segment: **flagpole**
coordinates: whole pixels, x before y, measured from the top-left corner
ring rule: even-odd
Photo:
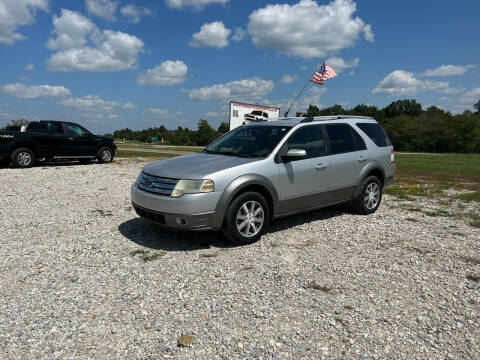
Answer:
[[[288,117],[288,114],[298,99],[309,83],[312,77],[315,72],[308,78],[308,79],[301,91],[300,91],[295,99],[288,109],[284,114],[284,117]]]

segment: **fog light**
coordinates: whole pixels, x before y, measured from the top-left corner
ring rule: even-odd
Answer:
[[[181,226],[185,226],[187,224],[187,220],[186,219],[177,217],[176,219],[176,223]]]

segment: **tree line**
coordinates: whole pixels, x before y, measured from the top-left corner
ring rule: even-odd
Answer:
[[[413,99],[405,99],[392,102],[384,108],[379,108],[373,105],[360,104],[352,108],[345,108],[340,105],[335,105],[321,109],[311,104],[305,113],[297,113],[297,116],[313,116],[348,115],[370,116],[376,119],[388,134],[396,150],[414,152],[431,152],[480,153],[480,99],[474,106],[475,112],[467,110],[460,114],[455,115],[432,105],[423,111],[422,105]],[[200,119],[197,123],[197,130],[180,127],[172,131],[164,126],[150,128],[136,131],[128,128],[117,130],[112,134],[105,134],[118,139],[151,143],[154,137],[165,144],[178,145],[204,146],[229,130],[229,124],[223,121],[217,129],[212,128],[206,119]],[[22,125],[29,121],[23,120],[12,121],[11,124]]]
[[[388,134],[396,150],[414,152],[431,152],[480,153],[480,99],[474,106],[476,112],[466,110],[461,114],[455,115],[432,105],[423,111],[422,105],[414,99],[405,99],[392,102],[384,108],[379,108],[373,105],[360,104],[352,108],[345,108],[340,105],[335,105],[321,109],[311,104],[305,113],[297,113],[297,116],[315,116],[350,115],[369,116],[375,118]],[[229,130],[229,123],[222,122],[217,130],[213,129],[204,118],[197,122],[198,130],[179,127],[175,130],[168,130],[163,126],[137,131],[125,129],[115,131],[113,136],[118,139],[136,140],[143,142],[151,142],[151,137],[157,137],[167,143],[174,145],[191,145],[204,146]]]
[[[393,102],[381,110],[375,106],[361,104],[349,109],[345,109],[340,105],[336,105],[320,110],[316,105],[310,105],[306,113],[301,115],[308,116],[337,115],[342,114],[351,115],[370,116],[376,119],[389,136],[396,150],[412,152],[457,153],[480,153],[480,101],[474,105],[476,112],[466,110],[462,114],[454,115],[435,106],[431,106],[423,110],[421,104],[412,98]]]

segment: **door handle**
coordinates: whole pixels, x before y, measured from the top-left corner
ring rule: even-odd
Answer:
[[[315,169],[320,171],[326,169],[327,167],[328,166],[321,163],[320,163],[316,165],[315,168]]]
[[[363,162],[367,161],[367,158],[362,156],[358,158],[358,162],[362,163]]]
[[[69,141],[73,141],[75,139],[73,137],[69,137],[68,139]]]

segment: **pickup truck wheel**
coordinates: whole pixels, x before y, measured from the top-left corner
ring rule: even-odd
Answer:
[[[97,153],[97,159],[99,163],[108,163],[112,161],[114,156],[113,153],[113,152],[110,148],[106,147],[103,147],[102,149],[101,147]]]
[[[34,154],[30,149],[26,148],[19,148],[14,151],[11,156],[11,161],[15,167],[23,168],[27,168],[32,166],[34,164],[35,160],[35,156]]]
[[[255,192],[246,192],[234,199],[228,208],[223,228],[223,232],[226,237],[233,242],[240,245],[249,244],[258,241],[269,225],[269,208],[267,202],[263,196]]]
[[[375,212],[378,208],[380,204],[382,196],[382,186],[380,181],[377,177],[373,176],[368,176],[362,183],[360,192],[356,199],[353,201],[353,205],[356,211],[361,214],[371,214]]]

